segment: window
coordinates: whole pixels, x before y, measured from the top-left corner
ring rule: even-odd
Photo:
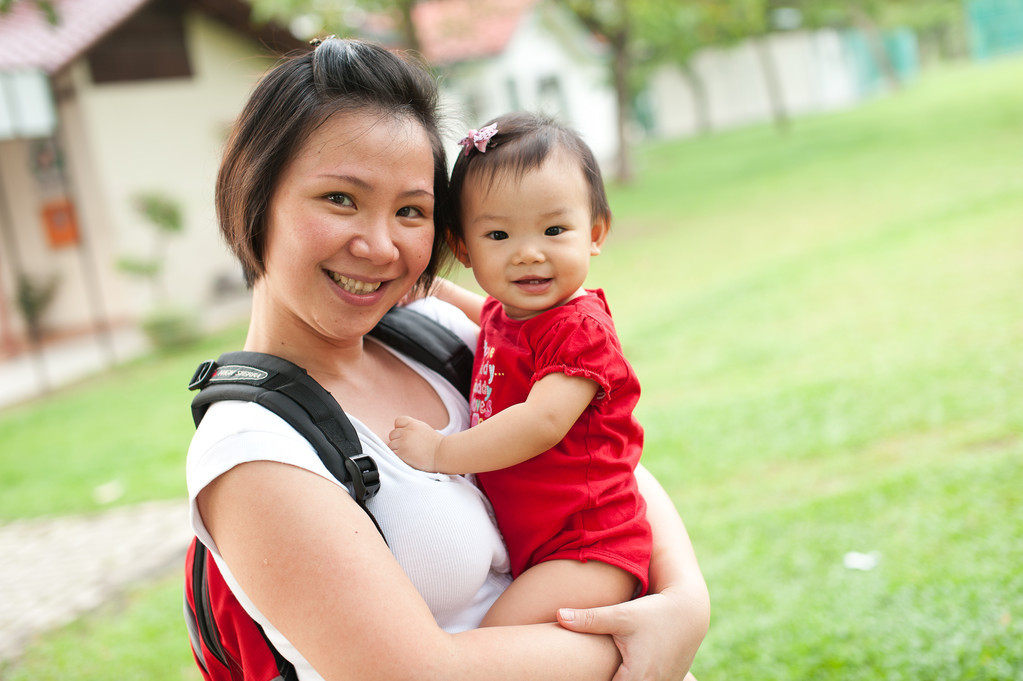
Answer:
[[[507,90],[509,106],[507,108],[511,111],[517,111],[521,109],[516,80],[512,76],[506,80],[506,90]]]
[[[538,91],[539,109],[544,112],[549,114],[556,115],[566,121],[570,121],[570,117],[566,99],[558,76],[549,76],[540,79],[538,83]]]
[[[179,4],[168,0],[153,0],[142,7],[139,11],[106,37],[89,52],[88,58],[93,81],[99,83],[169,78],[191,77],[192,73],[185,37],[183,14]]]

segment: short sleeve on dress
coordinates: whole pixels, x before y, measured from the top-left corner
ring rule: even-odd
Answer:
[[[610,397],[620,375],[624,357],[612,330],[591,316],[574,312],[560,318],[533,339],[535,349],[535,372],[532,379],[534,383],[549,374],[556,373],[587,378],[596,382],[600,387],[593,403],[602,403]]]

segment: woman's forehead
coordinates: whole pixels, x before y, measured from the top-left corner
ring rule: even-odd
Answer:
[[[424,127],[413,118],[346,112],[333,115],[311,132],[298,149],[288,165],[286,175],[297,173],[324,174],[377,173],[398,172],[403,176],[419,175],[424,183],[433,184],[434,168],[432,143]]]
[[[298,153],[318,153],[331,149],[336,150],[348,148],[365,152],[375,150],[381,154],[395,153],[425,144],[432,157],[428,135],[423,125],[412,117],[361,111],[344,111],[333,114],[312,130],[299,148]]]

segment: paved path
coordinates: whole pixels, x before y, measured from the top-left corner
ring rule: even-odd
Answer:
[[[132,585],[182,569],[185,550],[192,536],[187,517],[187,503],[183,500],[152,502],[77,517],[21,520],[0,525],[0,625],[0,661],[16,658],[37,634],[67,623],[116,596]]]
[[[148,341],[137,328],[122,328],[112,331],[107,335],[92,335],[48,344],[41,349],[23,353],[15,357],[0,361],[0,409],[45,395],[49,392],[141,355],[151,347]]]
[[[0,662],[18,657],[36,634],[61,626],[123,592],[129,586],[183,569],[183,555],[192,536],[187,517],[187,501],[153,502],[74,517],[20,520],[0,525]],[[149,342],[137,328],[119,328],[107,335],[86,337],[47,344],[42,351],[0,361],[0,411],[26,401],[43,397],[49,392],[143,354],[150,348]],[[208,309],[211,319],[206,325],[211,331],[247,316],[249,304],[245,298]],[[0,442],[0,456],[5,455]]]
[[[27,400],[38,398],[69,384],[135,358],[151,350],[152,345],[140,329],[133,326],[120,326],[107,332],[47,343],[43,348],[0,361],[0,410]],[[246,295],[229,300],[208,304],[203,310],[202,328],[211,333],[248,318],[251,303]]]
[[[117,508],[78,517],[17,520],[0,526],[0,661],[15,659],[37,634],[67,623],[122,592],[128,586],[179,567],[190,537],[185,500],[173,502],[153,502],[134,507]],[[0,410],[43,395],[142,353],[150,346],[136,329],[121,329],[104,338],[88,337],[49,344],[40,353],[28,353],[0,362]]]

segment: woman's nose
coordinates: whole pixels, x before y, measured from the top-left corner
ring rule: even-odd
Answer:
[[[376,265],[385,265],[395,261],[399,256],[398,248],[393,239],[389,227],[384,220],[375,220],[366,224],[362,230],[352,238],[349,244],[349,249],[353,256],[367,260]]]

